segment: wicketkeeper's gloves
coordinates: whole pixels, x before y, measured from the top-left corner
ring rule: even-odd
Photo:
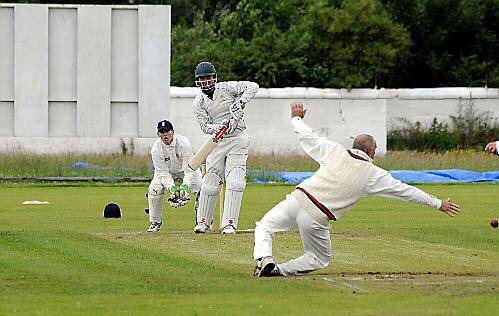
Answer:
[[[184,206],[190,201],[189,188],[187,184],[183,184],[179,186],[172,186],[169,191],[170,191],[170,195],[168,199],[168,201],[171,207],[176,208],[181,207],[179,206]]]

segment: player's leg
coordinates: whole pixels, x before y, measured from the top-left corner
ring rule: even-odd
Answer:
[[[199,203],[196,218],[196,226],[193,230],[197,233],[205,233],[211,226],[213,219],[214,212],[219,195],[220,190],[223,182],[222,177],[225,164],[225,154],[223,146],[219,146],[224,142],[220,141],[216,148],[213,151],[207,158],[206,165],[207,171],[202,180],[201,189],[199,197]]]
[[[330,233],[331,226],[328,220],[324,216],[324,220],[320,222],[314,219],[306,212],[302,210],[298,213],[296,220],[299,228],[303,246],[304,248],[304,254],[297,258],[278,265],[280,272],[284,275],[299,275],[308,273],[318,269],[328,267],[332,252]]]
[[[200,170],[196,170],[194,177],[192,180],[191,187],[191,192],[193,196],[194,200],[195,220],[197,225],[197,212],[199,204],[199,197],[201,189],[202,183],[202,178]]]
[[[164,188],[159,179],[153,178],[149,186],[148,191],[149,217],[150,222],[150,226],[147,232],[154,232],[159,230],[162,224],[162,200],[164,193]]]
[[[255,276],[265,276],[272,271],[275,266],[272,256],[272,245],[275,233],[286,231],[296,226],[296,216],[302,210],[295,198],[290,195],[287,195],[285,200],[282,201],[275,206],[259,221],[256,224],[254,236],[255,240],[253,258],[258,262],[254,272]]]
[[[222,221],[223,234],[234,234],[237,228],[243,194],[246,184],[246,164],[248,153],[249,138],[244,134],[243,134],[232,139],[231,140],[232,143],[227,155],[225,175],[226,181],[226,189],[224,203],[224,209]]]

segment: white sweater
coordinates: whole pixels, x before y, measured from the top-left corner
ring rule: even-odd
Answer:
[[[348,150],[339,144],[318,136],[298,117],[294,117],[291,121],[301,145],[305,152],[320,164],[319,170],[311,177],[300,183],[292,194],[298,201],[301,207],[315,218],[326,215],[329,219],[336,220],[353,207],[360,198],[367,196],[380,196],[398,199],[427,205],[439,209],[442,201],[413,186],[405,184],[395,179],[385,170],[374,165],[368,155],[362,151],[357,149]]]
[[[154,143],[151,150],[152,160],[154,167],[154,177],[159,178],[163,186],[169,190],[174,184],[174,180],[172,174],[177,174],[184,171],[183,183],[187,184],[190,189],[195,173],[188,165],[189,160],[194,156],[192,150],[190,143],[186,137],[178,134],[174,134],[172,143],[167,145],[158,137]]]

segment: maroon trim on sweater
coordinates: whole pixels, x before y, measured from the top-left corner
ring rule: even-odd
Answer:
[[[369,162],[368,160],[360,156],[355,154],[349,150],[347,150],[347,151],[351,157],[355,158],[356,159],[365,161]]]
[[[299,190],[305,194],[317,208],[321,211],[331,220],[337,221],[334,215],[331,211],[329,211],[327,207],[326,207],[316,199],[309,193],[304,189],[300,187],[296,187],[297,190]]]

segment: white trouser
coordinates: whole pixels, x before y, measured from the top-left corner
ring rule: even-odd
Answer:
[[[163,185],[160,180],[155,174],[149,186],[149,194],[148,198],[149,206],[149,217],[151,223],[155,222],[160,223],[162,222],[162,200],[165,190],[168,198],[169,193]],[[191,185],[191,192],[196,195],[201,189],[202,178],[200,170],[196,170],[195,175],[192,180]],[[180,172],[171,173],[174,180],[178,179],[182,180],[184,176],[184,172],[180,171]],[[151,190],[157,187],[159,191],[157,195],[152,196]]]
[[[217,145],[213,151],[206,159],[206,175],[215,174],[221,179],[225,179],[226,175],[231,175],[232,181],[227,184],[227,189],[225,195],[224,212],[222,221],[224,225],[233,225],[236,229],[241,205],[245,182],[246,163],[248,154],[249,139],[246,133],[243,132],[238,135],[231,137],[223,138]],[[202,187],[199,203],[198,212],[198,222],[206,221],[206,225],[210,225],[213,215],[215,206],[219,195],[207,194]]]
[[[226,168],[228,172],[237,167],[239,167],[246,170],[246,163],[248,154],[249,140],[247,133],[243,132],[236,136],[225,138],[222,139],[206,159],[206,172],[209,173],[211,172],[219,175],[221,179],[225,179]]]
[[[272,244],[275,232],[283,232],[295,227],[299,228],[301,238],[304,249],[304,254],[299,257],[277,265],[282,273],[287,276],[304,274],[318,269],[328,267],[332,252],[332,248],[330,238],[330,232],[331,226],[325,214],[323,221],[318,221],[314,219],[304,210],[300,206],[296,199],[290,195],[286,195],[286,199],[282,201],[269,211],[265,215],[260,221],[256,223],[255,233],[254,260],[268,256],[272,256]]]

